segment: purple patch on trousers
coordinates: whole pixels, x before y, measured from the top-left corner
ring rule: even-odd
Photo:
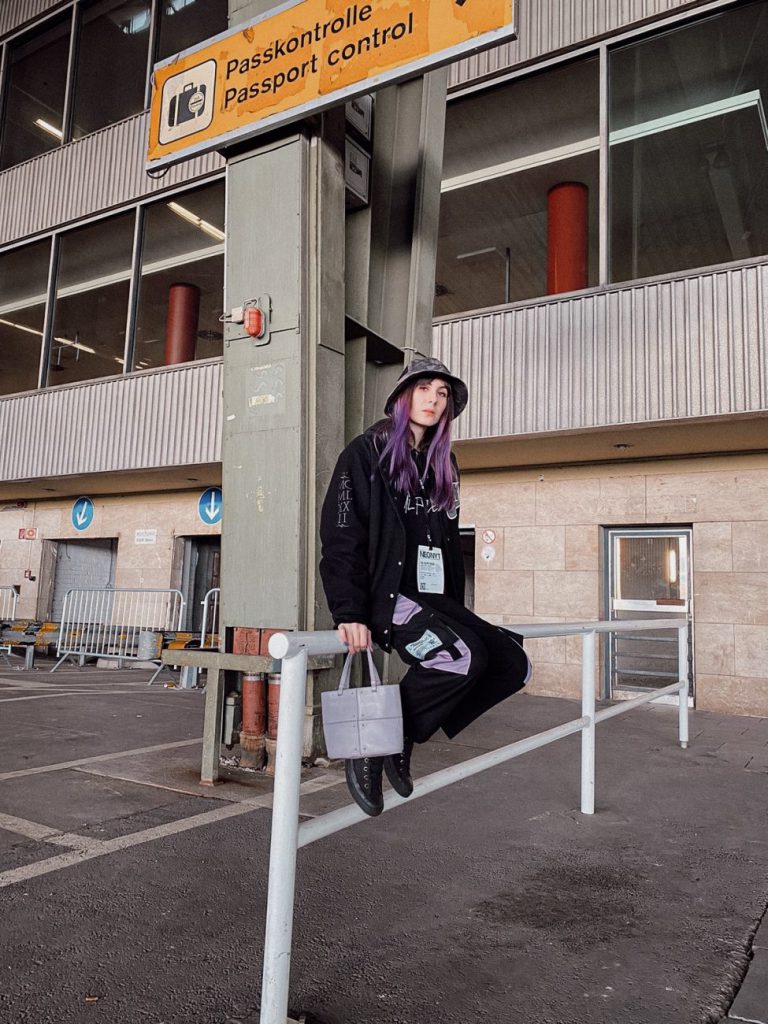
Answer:
[[[471,652],[465,643],[458,636],[453,646],[460,651],[460,657],[455,660],[448,650],[441,651],[431,658],[422,662],[422,667],[451,673],[464,675],[468,673],[471,661]]]
[[[393,624],[400,626],[406,624],[417,614],[422,610],[419,605],[401,594],[398,595],[393,617]]]

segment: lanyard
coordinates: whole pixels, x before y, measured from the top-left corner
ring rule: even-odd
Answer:
[[[425,503],[424,505],[426,516],[426,537],[430,549],[435,546],[430,523],[432,514],[430,510],[432,503],[431,498],[427,495],[425,486],[426,470],[425,477],[419,476],[419,486]]]

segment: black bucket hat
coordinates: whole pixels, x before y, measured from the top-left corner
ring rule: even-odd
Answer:
[[[453,411],[453,418],[457,417],[466,407],[468,399],[468,390],[466,384],[459,378],[451,374],[446,366],[436,358],[419,358],[414,360],[405,367],[388,397],[385,404],[385,414],[390,415],[395,400],[405,388],[415,380],[421,378],[441,378],[450,384],[452,389]]]

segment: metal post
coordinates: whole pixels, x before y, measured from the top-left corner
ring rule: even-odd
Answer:
[[[687,749],[689,741],[688,692],[688,661],[689,627],[688,622],[678,630],[678,676],[680,684],[678,708],[679,724],[679,741],[681,748]]]
[[[260,1024],[286,1024],[288,1003],[298,834],[305,695],[307,674],[307,650],[302,648],[296,655],[283,658],[279,711],[273,807]]]
[[[596,633],[592,631],[583,634],[582,657],[582,717],[589,718],[589,724],[584,726],[582,733],[581,772],[581,813],[594,814],[595,792],[595,676],[596,654]]]

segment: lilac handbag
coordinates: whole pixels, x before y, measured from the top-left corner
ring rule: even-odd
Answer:
[[[369,756],[383,756],[400,753],[403,748],[403,727],[400,685],[382,685],[370,649],[367,653],[371,685],[349,689],[349,682],[354,654],[347,654],[338,688],[321,694],[323,727],[328,756],[334,759],[354,759]]]

